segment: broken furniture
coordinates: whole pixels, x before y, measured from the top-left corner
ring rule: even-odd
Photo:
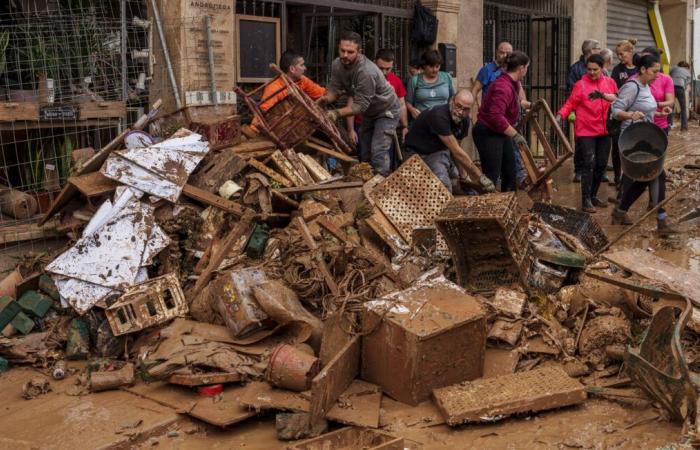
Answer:
[[[288,447],[288,450],[325,450],[329,449],[338,450],[351,450],[355,449],[372,450],[404,450],[404,439],[396,437],[382,431],[352,427],[347,427],[313,438],[298,442]]]
[[[549,201],[552,197],[553,189],[551,175],[562,166],[565,161],[573,155],[572,147],[565,135],[545,99],[539,99],[534,103],[522,122],[530,126],[535,134],[535,143],[540,145],[544,153],[544,166],[539,168],[529,147],[523,144],[518,147],[527,176],[525,190],[533,199]],[[544,117],[559,140],[560,145],[564,147],[564,153],[558,157],[545,133],[543,126],[539,123],[540,112],[544,112]]]
[[[115,336],[136,332],[155,325],[161,324],[176,317],[185,315],[188,311],[188,306],[176,275],[171,273],[134,286],[128,290],[114,303],[104,311]]]
[[[681,343],[681,334],[692,312],[692,304],[686,299],[686,305],[682,313],[678,308],[671,306],[664,306],[654,315],[639,348],[627,347],[625,355],[626,372],[635,383],[669,412],[672,420],[687,421],[687,425],[695,427],[697,418],[697,404],[698,398],[695,385],[691,381],[689,370]]]
[[[438,278],[366,303],[362,325],[369,331],[363,336],[362,349],[362,379],[380,385],[384,392],[396,400],[412,405],[416,405],[429,398],[432,389],[467,380],[472,380],[482,376],[487,332],[485,313],[476,298],[469,295],[461,288],[443,278]]]
[[[556,229],[566,233],[578,239],[591,253],[595,253],[604,248],[608,243],[608,239],[605,232],[591,215],[568,207],[541,202],[536,202],[531,209],[531,212],[538,215],[540,219],[550,226]]]
[[[513,414],[535,412],[583,403],[587,397],[584,387],[578,380],[570,377],[559,367],[549,366],[538,369],[476,380],[433,390],[433,397],[448,425],[453,426],[469,423],[492,422]]]
[[[404,241],[410,245],[413,241],[413,232],[417,229],[435,229],[434,220],[452,199],[452,194],[434,174],[418,155],[414,155],[405,162],[395,171],[373,189],[370,195],[373,202],[400,233]],[[437,248],[445,248],[442,238],[437,236]]]
[[[351,149],[341,136],[335,124],[327,118],[324,110],[322,109],[275,65],[271,64],[271,70],[277,73],[277,76],[268,82],[248,93],[237,87],[236,92],[246,103],[255,116],[258,122],[256,126],[282,149],[291,149],[307,140],[312,134],[318,130],[324,133],[331,141],[337,150],[346,153],[350,153]],[[254,98],[264,91],[268,85],[278,83],[278,79],[283,82],[282,87],[256,102]],[[286,90],[286,96],[266,111],[261,110],[261,105]]]
[[[477,196],[457,197],[449,203],[434,221],[446,241],[454,260],[459,285],[477,292],[493,292],[497,287],[508,286],[519,281],[523,264],[527,263],[526,254],[528,247],[527,238],[528,218],[520,214],[516,193],[496,193]]]

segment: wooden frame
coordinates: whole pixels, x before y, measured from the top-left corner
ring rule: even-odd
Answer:
[[[240,33],[241,28],[240,25],[241,21],[272,23],[276,24],[276,53],[275,60],[271,63],[277,63],[281,56],[281,19],[279,18],[264,17],[248,15],[242,15],[236,14],[235,17],[236,28],[235,35],[235,47],[236,81],[238,83],[264,83],[269,81],[275,77],[274,75],[267,77],[245,77],[241,75],[241,59],[240,44],[241,46]]]

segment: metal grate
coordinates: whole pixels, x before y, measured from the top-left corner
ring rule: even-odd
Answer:
[[[546,203],[539,202],[534,204],[532,212],[538,214],[543,221],[554,228],[561,230],[577,238],[593,253],[597,252],[608,244],[608,239],[606,233],[595,220],[590,215],[570,208]]]
[[[452,199],[452,195],[442,183],[430,170],[418,155],[414,155],[374,189],[371,195],[376,204],[399,231],[406,242],[411,244],[413,230],[419,228],[435,228],[434,220]],[[445,248],[442,236],[437,235],[438,248]]]
[[[504,375],[492,378],[486,378],[434,390],[433,394],[437,405],[449,425],[453,426],[469,422],[491,422],[512,414],[539,411],[583,403],[586,399],[585,387],[577,380],[570,377],[559,367],[550,366],[530,371]]]

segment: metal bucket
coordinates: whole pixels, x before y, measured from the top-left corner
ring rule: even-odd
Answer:
[[[625,129],[619,139],[619,144],[622,170],[625,175],[636,181],[646,182],[654,180],[659,176],[663,169],[665,156],[668,143],[668,138],[661,128],[652,123],[646,122],[636,122]]]

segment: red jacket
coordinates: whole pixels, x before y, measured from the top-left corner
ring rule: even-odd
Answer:
[[[606,127],[606,123],[611,104],[607,101],[603,99],[590,100],[588,97],[589,93],[597,90],[603,93],[610,94],[616,94],[618,90],[616,83],[612,78],[601,75],[595,82],[586,73],[574,86],[571,94],[558,113],[563,118],[567,118],[573,110],[576,115],[576,119],[574,123],[576,137],[587,137],[604,136],[608,134]]]
[[[483,100],[480,108],[478,112],[478,122],[484,125],[489,129],[494,132],[503,134],[509,125],[515,125],[519,119],[520,109],[520,101],[519,96],[520,82],[512,79],[507,73],[502,73],[489,87],[486,96]]]

